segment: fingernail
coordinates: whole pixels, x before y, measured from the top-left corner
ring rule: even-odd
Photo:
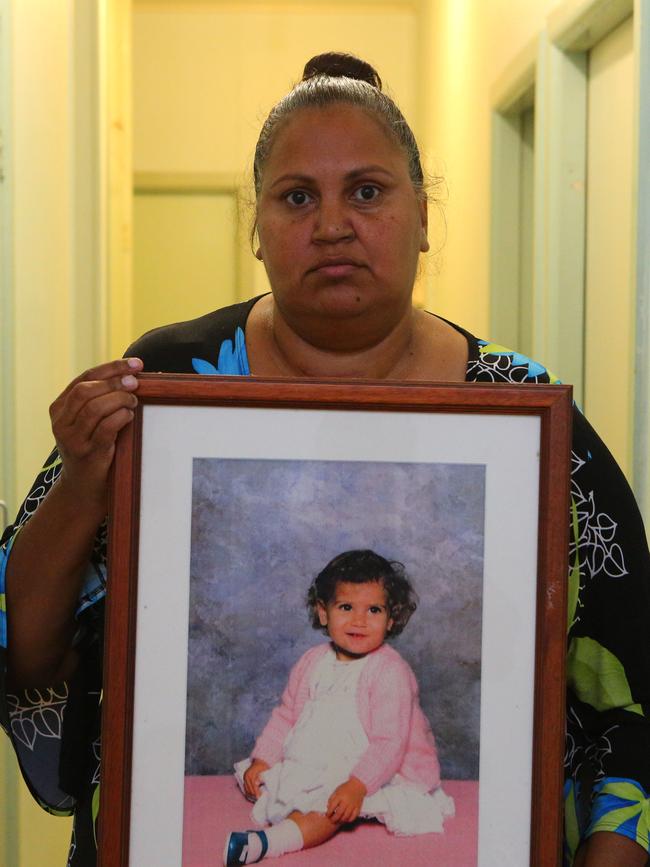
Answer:
[[[136,357],[127,359],[128,366],[134,369],[140,369],[143,365],[142,360]]]
[[[137,378],[132,375],[126,375],[121,378],[121,383],[126,387],[134,387],[137,383]]]

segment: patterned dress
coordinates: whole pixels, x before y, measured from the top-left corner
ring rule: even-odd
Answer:
[[[578,842],[595,831],[611,831],[627,837],[650,849],[650,559],[642,522],[630,488],[610,453],[578,410],[574,414],[570,524],[568,652],[568,706],[565,764],[565,866],[570,867]],[[76,642],[81,662],[71,682],[13,695],[5,689],[6,653],[5,567],[16,535],[38,507],[60,473],[61,461],[55,450],[48,458],[12,525],[4,534],[0,551],[0,723],[10,735],[25,779],[37,801],[53,815],[75,815],[68,867],[90,867],[96,863],[96,822],[99,803],[100,711],[105,580],[106,526],[100,527],[78,605]],[[250,375],[244,337],[247,317],[257,298],[190,321],[153,330],[130,346],[126,354],[142,357],[147,371],[212,374]],[[467,382],[550,383],[558,381],[544,367],[515,352],[478,339],[458,328],[468,341],[469,353],[466,375]]]

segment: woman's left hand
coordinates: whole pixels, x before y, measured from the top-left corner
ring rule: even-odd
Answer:
[[[349,823],[355,821],[359,816],[362,804],[367,792],[365,785],[355,777],[351,777],[348,781],[337,787],[328,800],[326,816],[333,822],[337,824]]]

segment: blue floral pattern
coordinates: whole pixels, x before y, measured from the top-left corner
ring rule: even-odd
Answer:
[[[200,358],[192,358],[192,367],[196,373],[211,375],[217,374],[224,375],[235,375],[250,376],[250,371],[246,349],[244,332],[241,327],[237,327],[235,334],[234,345],[232,340],[227,339],[222,342],[218,352],[217,365]]]

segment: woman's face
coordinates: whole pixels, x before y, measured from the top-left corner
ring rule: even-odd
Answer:
[[[277,305],[286,322],[297,332],[317,333],[330,340],[339,326],[353,319],[361,341],[368,336],[381,339],[409,308],[419,253],[428,249],[426,230],[426,203],[418,198],[409,176],[406,155],[375,118],[358,107],[342,104],[321,109],[313,107],[296,112],[279,131],[264,170],[258,205],[259,256],[263,259]]]

